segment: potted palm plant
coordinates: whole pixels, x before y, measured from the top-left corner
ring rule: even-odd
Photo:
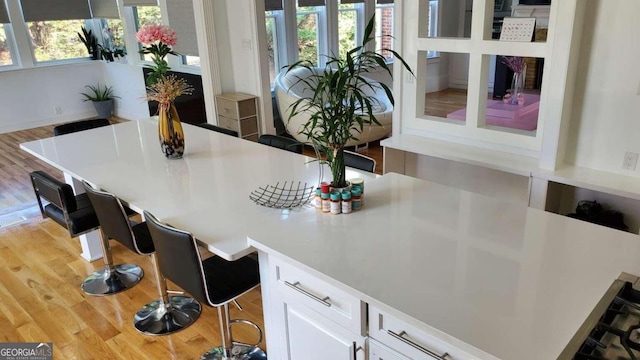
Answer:
[[[358,140],[357,135],[362,132],[364,127],[374,124],[381,126],[374,113],[380,102],[374,94],[381,87],[392,105],[394,101],[392,91],[384,84],[365,77],[366,73],[385,71],[392,77],[391,71],[382,52],[386,51],[394,54],[396,63],[401,63],[413,76],[413,72],[401,56],[391,49],[382,49],[378,51],[367,50],[367,46],[373,42],[374,18],[372,17],[365,30],[362,43],[349,51],[344,58],[333,55],[326,56],[327,62],[325,68],[316,68],[310,61],[299,61],[289,66],[287,72],[297,68],[305,68],[310,75],[298,78],[294,84],[295,87],[301,84],[309,90],[289,107],[289,120],[298,115],[304,113],[309,116],[309,120],[303,123],[299,131],[317,149],[326,155],[325,161],[329,166],[333,176],[332,185],[335,189],[348,186],[345,176],[344,151],[345,144],[350,140]]]
[[[95,86],[89,85],[84,86],[90,90],[90,91],[79,93],[84,96],[83,101],[92,101],[95,108],[98,113],[98,117],[108,119],[112,115],[114,107],[114,99],[120,97],[113,95],[113,90],[111,86],[106,86],[102,87],[99,83]]]

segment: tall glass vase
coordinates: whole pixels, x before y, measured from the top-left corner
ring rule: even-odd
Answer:
[[[524,66],[522,70],[518,72],[514,72],[512,80],[511,91],[511,95],[509,99],[509,104],[517,105],[524,101],[523,94],[525,82],[526,70],[526,66]]]
[[[159,114],[159,139],[162,152],[167,158],[174,159],[183,158],[185,142],[184,138],[184,134],[179,117],[173,102],[160,105]]]

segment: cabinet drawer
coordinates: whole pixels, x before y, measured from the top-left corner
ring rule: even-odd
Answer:
[[[240,120],[240,128],[241,136],[243,137],[250,134],[258,133],[257,117],[253,116],[245,119]]]
[[[238,104],[237,102],[231,101],[221,98],[216,98],[216,104],[218,115],[223,116],[234,119],[238,119],[239,118],[237,106]]]
[[[478,358],[473,356],[462,350],[428,333],[423,329],[417,328],[405,322],[378,309],[374,306],[369,306],[369,336],[374,339],[408,357],[415,360],[478,360]]]
[[[225,128],[230,130],[239,131],[238,126],[238,120],[222,116],[218,116],[218,126]]]
[[[218,115],[224,116],[232,118],[239,119],[248,117],[253,116],[257,116],[257,111],[255,98],[253,98],[242,100],[233,101],[220,97],[216,97],[216,103]]]
[[[356,334],[366,335],[366,304],[357,298],[321,280],[314,276],[278,259],[272,258],[272,269],[275,273],[278,291],[286,301],[297,302],[323,315],[329,319]]]

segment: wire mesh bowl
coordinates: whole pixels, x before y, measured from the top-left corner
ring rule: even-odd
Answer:
[[[281,186],[281,182],[276,183],[276,185],[271,185],[261,186],[250,193],[249,198],[257,204],[262,206],[280,209],[289,209],[306,205],[315,197],[315,190],[322,180],[324,171],[321,161],[318,161],[319,171],[318,184],[308,184],[307,182],[293,181],[285,181]],[[321,158],[319,152],[315,146],[312,146],[316,154],[316,160]]]
[[[281,186],[279,181],[275,186],[271,185],[262,186],[252,192],[249,197],[259,205],[273,208],[284,209],[288,209],[301,206],[308,204],[315,194],[315,186],[300,182],[289,181],[285,181]]]

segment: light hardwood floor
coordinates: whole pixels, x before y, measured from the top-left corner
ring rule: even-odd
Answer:
[[[0,342],[54,342],[54,359],[196,359],[208,349],[221,343],[217,310],[203,305],[203,312],[194,325],[182,331],[168,336],[154,337],[139,334],[134,328],[132,322],[133,315],[141,306],[157,297],[151,265],[148,258],[136,255],[116,242],[111,241],[115,261],[139,264],[146,273],[140,284],[127,291],[107,297],[93,297],[85,295],[80,289],[80,283],[90,273],[102,267],[102,260],[88,263],[79,256],[81,250],[77,238],[71,239],[66,230],[50,220],[41,218],[28,177],[30,171],[43,169],[61,178],[61,173],[19,149],[18,143],[51,136],[52,126],[0,135],[0,221],[23,216],[26,220],[14,225],[0,227],[0,325]],[[239,298],[244,311],[231,307],[231,317],[253,320],[263,328],[261,298],[259,288]],[[235,328],[234,336],[245,341],[255,340],[252,333],[240,327]]]

